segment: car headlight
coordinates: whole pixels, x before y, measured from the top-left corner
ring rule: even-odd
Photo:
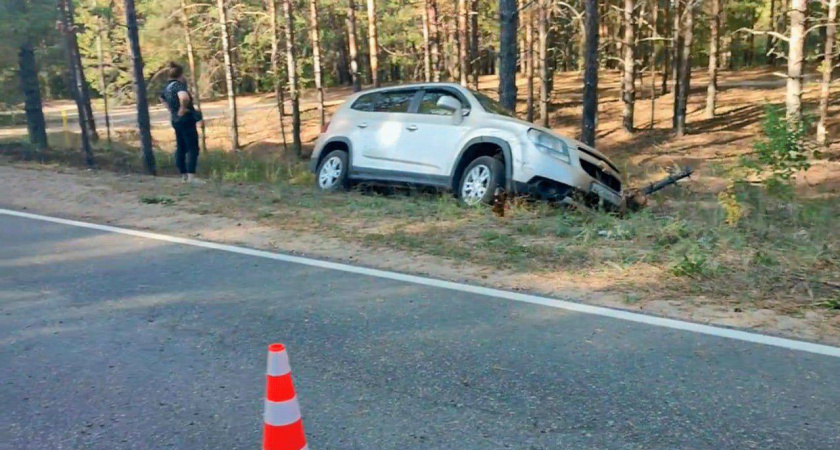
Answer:
[[[538,150],[570,165],[571,160],[569,146],[564,140],[556,138],[548,134],[535,129],[531,129],[527,132],[530,141],[535,145]]]

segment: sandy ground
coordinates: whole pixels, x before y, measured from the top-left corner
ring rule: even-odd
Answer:
[[[216,214],[200,213],[180,204],[173,206],[140,203],[140,197],[162,186],[170,186],[178,182],[170,178],[153,178],[137,175],[119,175],[107,172],[22,164],[9,165],[5,161],[0,170],[4,193],[0,206],[30,212],[84,220],[181,236],[328,259],[366,266],[543,295],[704,323],[742,328],[832,344],[840,344],[840,315],[825,315],[810,310],[793,317],[768,309],[732,308],[712,299],[696,298],[656,300],[639,299],[630,304],[624,295],[581,287],[562,273],[525,274],[502,271],[496,268],[455,262],[440,258],[378,247],[374,250],[366,246],[322,235],[290,230],[256,221]],[[217,190],[186,186],[192,193],[205,196],[219,195]]]

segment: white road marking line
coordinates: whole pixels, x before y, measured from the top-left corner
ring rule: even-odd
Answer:
[[[216,250],[339,271],[451,290],[562,309],[570,311],[697,333],[811,353],[840,358],[840,348],[826,345],[695,323],[646,315],[638,313],[507,291],[430,278],[356,266],[235,246],[128,229],[27,213],[4,209],[0,209],[0,214],[114,233],[155,240]]]

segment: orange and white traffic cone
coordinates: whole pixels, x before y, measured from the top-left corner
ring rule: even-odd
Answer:
[[[282,344],[276,343],[269,346],[267,370],[267,387],[264,416],[263,450],[308,450],[299,406],[292,381],[288,355],[285,348]]]

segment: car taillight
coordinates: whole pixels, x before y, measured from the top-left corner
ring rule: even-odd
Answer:
[[[325,131],[327,131],[330,124],[330,121],[326,121],[321,127],[321,131],[320,131],[322,134],[327,132]]]

